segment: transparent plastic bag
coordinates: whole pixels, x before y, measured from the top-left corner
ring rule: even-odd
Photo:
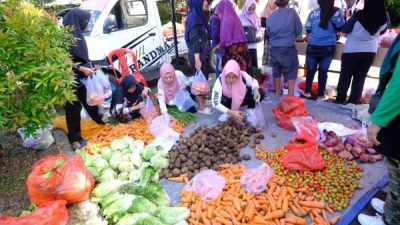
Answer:
[[[93,74],[93,75],[87,78],[82,80],[82,82],[85,86],[87,91],[86,98],[87,104],[91,106],[99,105],[99,104],[103,103],[106,97],[103,90],[103,86],[102,85],[103,81],[102,77],[96,74]]]
[[[291,120],[297,132],[295,136],[296,139],[299,139],[307,141],[316,142],[320,139],[320,136],[318,128],[318,123],[315,119],[310,116],[306,116],[308,117],[295,117],[291,118]]]
[[[105,99],[111,97],[112,93],[112,89],[111,84],[109,80],[107,75],[105,75],[103,71],[100,69],[98,70],[96,70],[96,76],[98,76],[99,81],[102,87]]]
[[[44,150],[46,149],[55,141],[53,136],[50,130],[46,128],[36,130],[34,134],[32,135],[26,136],[25,133],[26,128],[20,128],[19,127],[18,132],[20,136],[23,141],[23,145],[24,147],[33,149],[38,150]]]
[[[194,77],[192,82],[191,91],[193,95],[204,95],[210,92],[210,87],[208,81],[204,75],[201,71],[197,71]]]
[[[243,172],[240,178],[240,183],[244,190],[251,193],[255,194],[259,194],[267,189],[267,185],[269,181],[273,174],[273,169],[271,168],[267,165],[263,163],[263,164],[259,166],[256,168],[248,169]]]
[[[192,99],[188,91],[184,90],[179,90],[175,96],[174,100],[175,104],[177,107],[181,112],[185,112],[191,108],[191,107],[196,106],[196,102]]]
[[[165,113],[153,119],[149,126],[149,128],[152,134],[156,137],[160,135],[164,132],[168,130],[173,123],[175,122],[171,116],[167,113]]]
[[[158,113],[153,104],[150,98],[148,97],[146,97],[145,103],[146,101],[146,106],[144,108],[140,109],[140,113],[145,120],[148,124],[151,124],[152,120],[158,116]]]
[[[265,120],[263,110],[260,102],[258,102],[257,101],[256,106],[254,109],[250,109],[246,110],[246,114],[247,120],[252,126],[258,129],[263,129],[265,125]]]
[[[213,170],[203,170],[189,181],[189,182],[185,187],[186,191],[192,191],[197,193],[201,195],[202,199],[208,201],[208,200],[212,200],[216,198],[221,194],[226,183],[225,178],[217,174],[217,172]]]

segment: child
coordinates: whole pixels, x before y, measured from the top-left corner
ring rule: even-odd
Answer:
[[[273,12],[267,21],[267,33],[271,47],[271,60],[273,71],[275,92],[278,97],[282,94],[281,85],[281,76],[283,75],[288,84],[288,96],[294,96],[294,89],[297,76],[298,65],[299,65],[296,47],[295,46],[296,38],[302,31],[302,24],[298,14],[294,9],[287,8],[289,0],[277,0],[275,3],[278,8],[275,12]]]

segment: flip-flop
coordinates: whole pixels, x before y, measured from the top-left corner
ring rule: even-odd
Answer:
[[[76,146],[72,146],[73,151],[77,151],[75,150],[85,147],[87,145],[87,141],[83,139],[80,141],[79,142],[80,144]]]

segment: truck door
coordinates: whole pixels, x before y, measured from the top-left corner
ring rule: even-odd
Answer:
[[[140,70],[159,65],[162,58],[160,52],[163,52],[163,44],[160,38],[159,26],[154,18],[151,2],[147,0],[120,0],[122,1],[117,1],[110,13],[110,16],[115,16],[117,23],[117,28],[108,34],[102,34],[101,38],[106,54],[107,54],[113,50],[121,48],[132,48],[136,53]],[[130,57],[127,57],[128,65],[132,65]],[[115,62],[117,69],[118,67],[118,62]],[[133,73],[133,66],[130,67]]]

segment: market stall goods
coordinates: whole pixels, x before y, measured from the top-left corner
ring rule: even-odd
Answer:
[[[184,187],[180,194],[181,199],[180,206],[190,207],[191,213],[189,220],[189,224],[202,224],[206,225],[217,224],[231,225],[244,224],[306,224],[306,217],[309,216],[314,223],[329,224],[326,214],[329,207],[323,202],[314,200],[300,192],[286,185],[286,178],[274,174],[269,180],[267,189],[258,194],[254,194],[247,192],[242,188],[240,179],[242,174],[248,169],[243,165],[238,165],[226,164],[220,166],[219,175],[225,178],[226,183],[221,194],[215,199],[208,201],[204,201],[198,193],[187,191]],[[334,220],[331,224],[335,224]]]
[[[191,124],[195,122],[196,122],[197,119],[196,114],[188,112],[180,112],[178,108],[174,107],[172,107],[168,109],[168,113],[176,119],[183,123],[186,126]]]
[[[255,151],[256,157],[263,160],[274,169],[275,173],[278,175],[286,178],[285,184],[291,187],[295,190],[299,190],[306,195],[311,196],[316,200],[324,201],[326,203],[335,211],[339,211],[349,206],[350,199],[354,194],[355,190],[363,187],[358,181],[362,175],[363,168],[354,161],[347,161],[336,154],[331,153],[324,149],[320,149],[320,153],[325,161],[326,166],[323,170],[314,172],[310,171],[290,171],[285,169],[282,162],[288,151],[283,148],[280,148],[272,152],[267,151],[261,147],[257,147]]]
[[[178,177],[182,174],[187,173],[189,178],[191,178],[202,170],[211,169],[218,169],[218,165],[226,163],[237,163],[241,161],[242,157],[239,151],[250,143],[250,138],[254,133],[257,140],[263,135],[256,129],[247,124],[239,123],[232,120],[228,120],[219,124],[218,126],[211,128],[205,126],[198,128],[190,136],[181,138],[179,142],[175,145],[173,147],[169,153],[169,167],[163,171],[163,176],[168,178],[173,177]]]

